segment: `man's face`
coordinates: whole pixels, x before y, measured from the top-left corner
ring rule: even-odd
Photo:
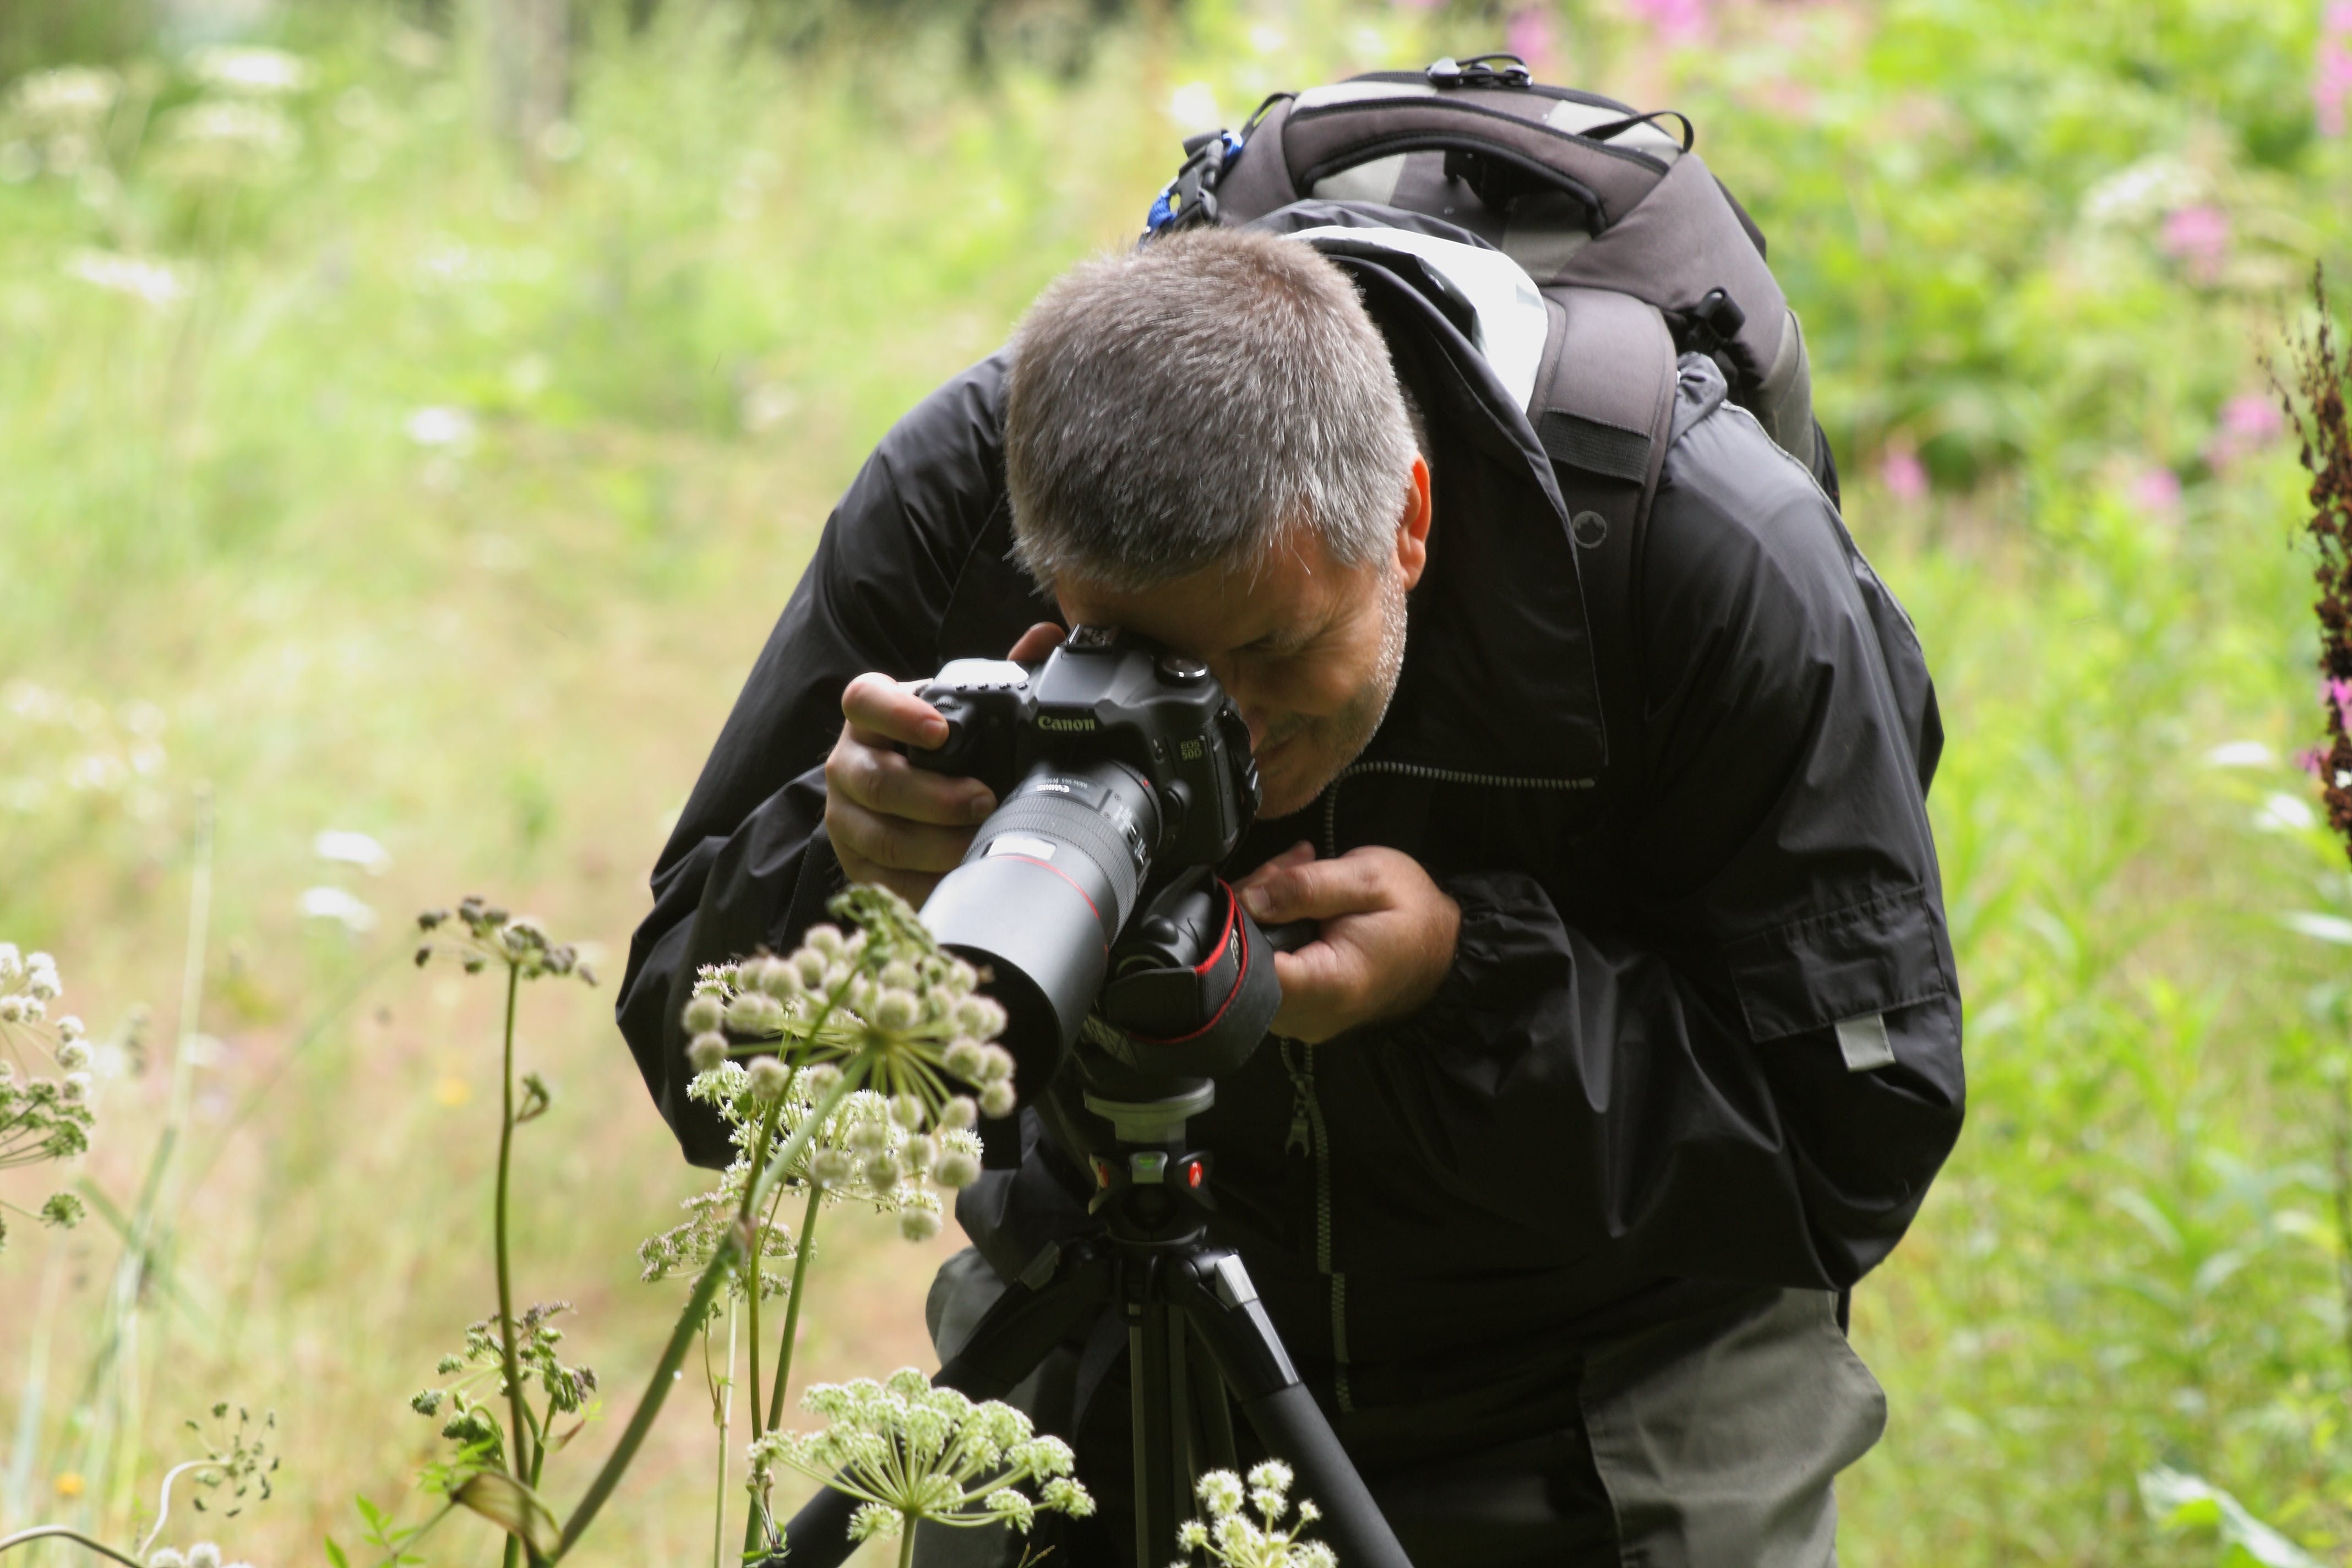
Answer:
[[[1279,817],[1304,808],[1370,742],[1393,695],[1404,654],[1405,595],[1425,566],[1429,506],[1426,469],[1416,460],[1412,496],[1399,524],[1396,552],[1359,566],[1339,565],[1312,530],[1298,530],[1253,572],[1219,566],[1142,590],[1120,592],[1065,581],[1055,595],[1068,623],[1121,626],[1204,661],[1233,699],[1248,724],[1262,784],[1264,816]]]

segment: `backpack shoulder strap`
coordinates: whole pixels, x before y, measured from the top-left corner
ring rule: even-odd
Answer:
[[[1610,761],[1603,790],[1631,784],[1643,695],[1637,594],[1643,536],[1669,442],[1677,382],[1676,354],[1671,333],[1657,308],[1613,289],[1570,287],[1542,290],[1551,326],[1528,415],[1536,435],[1553,463],[1577,555],[1586,615],[1592,632]]]

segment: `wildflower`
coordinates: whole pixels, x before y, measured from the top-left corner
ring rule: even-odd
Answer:
[[[1880,477],[1888,492],[1898,501],[1908,503],[1919,501],[1927,496],[1929,487],[1927,471],[1914,449],[1907,445],[1896,444],[1888,447],[1881,459]]]
[[[2324,136],[2336,137],[2346,133],[2347,100],[2352,100],[2352,0],[2334,0],[2326,10],[2317,50],[2312,91],[2318,128]]]
[[[1072,1476],[1073,1454],[1060,1439],[1035,1435],[1027,1415],[998,1402],[974,1403],[952,1390],[934,1388],[919,1371],[905,1367],[883,1382],[868,1380],[812,1387],[803,1400],[803,1408],[827,1418],[829,1426],[814,1433],[773,1433],[751,1446],[751,1489],[761,1496],[779,1462],[807,1473],[860,1500],[850,1531],[858,1540],[898,1535],[925,1522],[962,1529],[1001,1521],[1026,1532],[1041,1509],[1083,1517],[1095,1511],[1093,1499]]]
[[[86,1216],[85,1206],[79,1198],[67,1192],[54,1194],[44,1203],[39,1213],[42,1223],[56,1228],[71,1228],[80,1224]]]
[[[2208,203],[2176,208],[2165,216],[2160,244],[2167,254],[2183,262],[2194,280],[2210,285],[2220,280],[2230,249],[2233,227],[2226,211]]]
[[[217,1545],[209,1542],[200,1542],[191,1546],[187,1554],[187,1568],[221,1568],[222,1557]]]
[[[94,1118],[91,1103],[94,1087],[85,1028],[79,1017],[68,1016],[49,1020],[48,1004],[63,995],[64,988],[55,958],[45,952],[24,952],[13,943],[0,943],[0,1168],[70,1159],[86,1150]],[[83,1214],[79,1200],[60,1194],[38,1212],[45,1223],[59,1226],[77,1224]]]
[[[188,58],[190,71],[202,84],[217,90],[265,97],[299,92],[310,85],[315,74],[308,61],[283,51],[265,47],[224,46],[199,49]]]
[[[515,915],[476,896],[467,896],[454,913],[436,908],[420,912],[416,922],[425,938],[415,958],[420,968],[440,952],[456,958],[467,973],[478,973],[493,962],[510,969],[518,979],[575,976],[593,987],[597,979],[572,944],[552,943],[541,924],[531,917]]]
[[[188,1568],[188,1559],[180,1550],[166,1547],[157,1551],[149,1557],[149,1568]]]
[[[772,1102],[782,1096],[791,1075],[782,1061],[772,1056],[757,1058],[749,1067],[748,1075],[751,1093],[762,1102]]]
[[[697,1075],[714,1072],[728,1060],[728,1046],[725,1037],[714,1031],[697,1033],[690,1042],[687,1053],[689,1065]]]
[[[1253,1468],[1248,1474],[1246,1489],[1242,1478],[1230,1471],[1214,1470],[1200,1478],[1195,1493],[1210,1519],[1188,1521],[1179,1527],[1179,1546],[1189,1552],[1204,1551],[1223,1568],[1335,1568],[1336,1556],[1325,1542],[1298,1541],[1298,1533],[1322,1517],[1312,1501],[1300,1499],[1296,1507],[1296,1523],[1285,1530],[1280,1523],[1293,1510],[1287,1495],[1295,1478],[1287,1466],[1272,1460]]]
[[[2315,545],[2320,674],[2323,678],[2321,785],[2328,822],[2352,854],[2352,790],[2343,782],[2352,772],[2352,418],[2347,417],[2346,397],[2348,368],[2333,335],[2323,279],[2315,271],[2314,287],[2318,323],[2314,337],[2298,345],[2295,369],[2302,406],[2292,410],[2303,438],[2302,461],[2314,479],[2307,494],[2312,510],[2306,527]],[[2279,816],[2274,796],[2267,815]]]

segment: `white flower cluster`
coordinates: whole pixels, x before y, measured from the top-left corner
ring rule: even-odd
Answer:
[[[26,179],[45,167],[52,174],[70,176],[102,160],[105,127],[121,93],[121,80],[114,72],[98,68],[67,67],[32,73],[16,81],[0,105],[0,176]]]
[[[571,943],[552,943],[540,922],[532,917],[514,915],[476,895],[469,895],[452,911],[436,908],[419,913],[416,923],[425,937],[415,952],[415,963],[422,968],[438,952],[456,957],[467,973],[478,973],[493,963],[509,967],[521,979],[575,976],[593,987],[597,977]]]
[[[184,1552],[173,1548],[161,1548],[148,1558],[149,1568],[253,1568],[252,1564],[241,1561],[224,1564],[220,1549],[213,1542],[198,1542]]]
[[[1202,1476],[1195,1491],[1210,1520],[1187,1521],[1178,1529],[1178,1545],[1187,1552],[1204,1552],[1223,1568],[1336,1568],[1337,1556],[1327,1543],[1297,1541],[1298,1532],[1320,1519],[1320,1511],[1312,1501],[1302,1499],[1296,1505],[1296,1522],[1286,1531],[1280,1523],[1291,1510],[1288,1493],[1294,1479],[1289,1467],[1278,1461],[1267,1461],[1250,1469],[1246,1484],[1232,1471],[1217,1470]]]
[[[64,992],[54,959],[46,952],[23,953],[14,943],[0,942],[0,1169],[70,1159],[86,1150],[93,1123],[91,1057],[81,1019],[71,1016],[50,1016],[50,1006]],[[45,1202],[37,1216],[46,1224],[64,1227],[79,1223],[84,1212],[79,1199],[61,1192]],[[5,1215],[0,1214],[0,1244],[5,1244]]]
[[[925,1522],[965,1528],[1002,1521],[1026,1532],[1041,1509],[1083,1517],[1094,1512],[1094,1500],[1072,1476],[1073,1455],[1059,1438],[1036,1435],[1026,1415],[998,1402],[975,1403],[952,1390],[934,1388],[920,1372],[909,1366],[879,1383],[870,1379],[812,1387],[801,1405],[830,1424],[815,1433],[772,1433],[751,1446],[751,1491],[763,1496],[778,1462],[800,1470],[860,1500],[851,1530],[856,1540],[891,1536]],[[1021,1489],[1034,1483],[1034,1497]]]
[[[1013,1056],[992,1040],[1006,1025],[1003,1008],[976,992],[977,974],[969,963],[940,950],[904,900],[882,889],[859,887],[840,895],[832,907],[854,930],[820,923],[794,953],[705,968],[684,1014],[693,1098],[713,1105],[731,1127],[744,1179],[762,1126],[773,1129],[772,1154],[792,1142],[848,1070],[861,1072],[865,1085],[801,1143],[803,1152],[785,1179],[898,1209],[906,1233],[919,1240],[939,1229],[939,1201],[926,1187],[961,1188],[980,1174],[979,1119],[1009,1115],[1015,1105]]]

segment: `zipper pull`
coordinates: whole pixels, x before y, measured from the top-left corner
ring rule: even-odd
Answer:
[[[1285,1144],[1284,1154],[1305,1156],[1312,1153],[1312,1127],[1308,1113],[1308,1102],[1312,1089],[1311,1068],[1304,1070],[1295,1064],[1292,1056],[1292,1042],[1284,1039],[1279,1045],[1283,1064],[1292,1081],[1294,1089],[1293,1116]]]

